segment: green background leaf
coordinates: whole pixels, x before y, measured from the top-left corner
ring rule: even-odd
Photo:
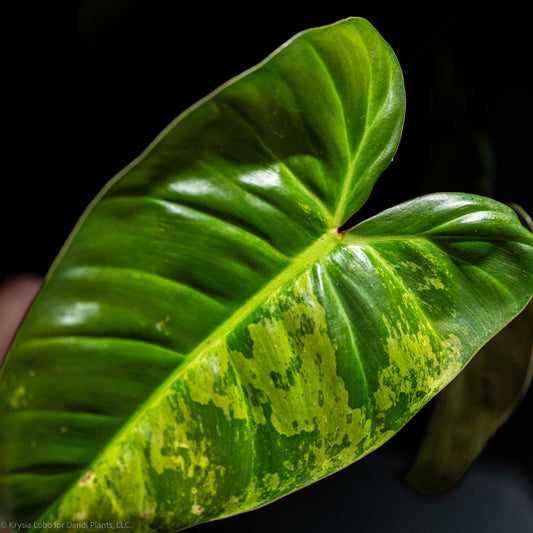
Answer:
[[[304,33],[259,66],[192,108],[167,129],[147,153],[112,182],[85,216],[56,264],[11,353],[1,379],[2,467],[3,514],[63,520],[132,518],[138,528],[169,530],[256,507],[347,465],[384,442],[457,373],[481,345],[525,305],[533,289],[531,239],[509,208],[472,195],[432,195],[408,202],[339,235],[337,228],[363,203],[396,149],[403,120],[404,96],[400,70],[391,50],[365,20],[351,19],[330,27]]]

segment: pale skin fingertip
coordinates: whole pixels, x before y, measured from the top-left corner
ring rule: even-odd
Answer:
[[[10,346],[17,331],[29,308],[36,297],[42,285],[42,278],[35,274],[18,274],[0,282],[0,362],[3,360]]]

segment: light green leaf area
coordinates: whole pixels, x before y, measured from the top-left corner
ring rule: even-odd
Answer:
[[[492,200],[466,194],[437,194],[419,198],[381,213],[343,234],[337,230],[366,200],[376,180],[392,158],[398,144],[405,108],[401,71],[393,52],[367,21],[355,18],[300,34],[251,71],[230,82],[176,119],[141,157],[110,183],[88,210],[56,262],[11,351],[0,380],[0,516],[49,522],[130,520],[134,531],[172,531],[260,506],[346,466],[385,442],[462,369],[474,353],[526,305],[533,291],[533,236],[521,226],[512,210]],[[82,531],[99,530],[88,523]]]

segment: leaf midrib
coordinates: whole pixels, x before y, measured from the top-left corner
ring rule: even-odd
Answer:
[[[192,351],[188,354],[176,373],[176,377],[187,367],[200,356],[205,349],[210,348],[222,341],[226,336],[230,332],[274,293],[286,283],[295,278],[318,260],[328,255],[341,241],[341,235],[334,229],[326,233],[318,239],[314,243],[293,259],[289,265],[249,299],[207,337]]]

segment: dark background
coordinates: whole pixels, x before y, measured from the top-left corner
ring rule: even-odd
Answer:
[[[418,195],[440,191],[463,191],[488,195],[504,202],[517,202],[533,213],[531,191],[532,51],[528,14],[510,2],[491,6],[483,2],[386,3],[373,1],[343,2],[326,1],[311,5],[283,3],[214,4],[132,0],[91,0],[63,2],[21,2],[4,13],[3,109],[4,151],[0,195],[0,225],[2,233],[0,280],[19,272],[45,273],[85,207],[108,180],[135,157],[177,115],[231,77],[257,63],[294,34],[309,27],[327,24],[352,15],[366,17],[394,48],[404,71],[407,95],[407,114],[403,137],[395,160],[379,181],[370,200],[359,214],[365,217]],[[480,464],[504,464],[509,470],[533,477],[533,438],[529,432],[533,403],[531,392],[505,427],[489,443]],[[358,477],[357,465],[323,482],[324,489],[309,488],[288,499],[297,503],[278,503],[241,520],[242,528],[257,528],[268,523],[275,512],[295,516],[290,505],[303,506],[306,499],[336,514],[337,492]],[[383,449],[396,458],[387,475],[397,476],[410,460],[428,417],[429,406]],[[377,525],[362,532],[382,532]],[[357,516],[358,502],[354,500],[352,512]]]

